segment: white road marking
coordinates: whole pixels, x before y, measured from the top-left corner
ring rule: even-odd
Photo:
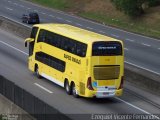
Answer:
[[[32,8],[27,8],[28,10]]]
[[[115,97],[116,99],[122,102],[123,102],[128,105],[135,108],[136,109],[137,109],[145,113],[155,117],[156,119],[160,119],[159,117],[155,116],[144,110],[132,104],[121,99],[117,97]],[[2,41],[0,41],[1,43],[7,45],[7,46],[12,48],[26,55],[28,55],[28,54],[10,45]],[[34,84],[40,87],[50,93],[54,93],[53,92],[36,83]],[[135,66],[137,66],[137,65],[130,63],[125,61],[126,63],[131,64]],[[148,70],[148,69],[138,66],[138,67],[142,68],[143,69]],[[160,73],[157,73],[153,71],[152,72],[157,74],[160,75]],[[151,71],[150,69],[149,71]]]
[[[56,17],[57,19],[62,20],[62,18],[60,17]]]
[[[45,15],[47,13],[42,12],[40,13]]]
[[[19,5],[16,3],[14,3],[14,5]]]
[[[91,29],[92,30],[94,28],[88,27],[87,28],[87,29]]]
[[[128,51],[130,49],[127,48],[123,48]]]
[[[127,41],[134,42],[134,40],[132,39],[127,39],[129,38],[125,39]]]
[[[118,38],[119,38],[119,36],[114,34],[111,34],[111,36]]]
[[[137,65],[129,62],[125,61],[125,63],[129,64],[142,69],[150,72],[155,74],[160,75],[160,73],[156,72],[151,70]]]
[[[48,16],[53,17],[54,17],[56,16],[50,15]]]
[[[101,33],[106,33],[103,31],[98,31]]]
[[[37,83],[34,83],[35,85],[49,93],[52,94],[53,92],[42,86]]]
[[[9,45],[9,44],[2,41],[0,41],[1,43],[5,45],[14,49],[26,55],[28,55],[28,53],[24,52],[21,50],[13,46]]]
[[[160,48],[157,49],[160,50]]]
[[[68,20],[66,20],[67,22],[72,23],[72,21]]]
[[[34,12],[40,12],[38,10],[34,10]]]
[[[6,9],[11,11],[14,10],[8,7],[5,7]]]
[[[21,4],[20,7],[24,8],[23,4],[22,6]]]
[[[76,23],[76,25],[80,26],[84,26],[82,24]]]
[[[150,47],[151,45],[143,43],[141,44],[148,47]]]
[[[10,3],[11,3],[11,1],[7,1]]]
[[[148,112],[130,103],[117,97],[114,98],[116,99],[134,108],[137,109],[142,112],[146,114],[150,115],[154,118],[159,120],[160,118],[159,117]]]

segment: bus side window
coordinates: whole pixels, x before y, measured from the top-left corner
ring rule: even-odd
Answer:
[[[68,39],[68,43],[67,44],[68,48],[67,51],[74,54],[76,49],[76,42],[75,42],[70,39]]]
[[[37,43],[38,42],[46,42],[46,31],[44,30],[40,30],[38,37]]]
[[[81,57],[85,57],[86,56],[87,46],[86,44],[82,44],[81,46],[82,52]]]
[[[77,46],[76,44],[77,48],[76,51],[76,55],[81,56],[81,47],[79,42],[77,42]]]
[[[61,48],[66,51],[68,50],[68,38],[66,37],[65,36],[61,42]]]
[[[76,55],[80,56],[81,57],[85,57],[86,53],[86,44],[78,42],[77,43]]]
[[[50,32],[49,33],[49,39],[48,37],[49,41],[49,44],[54,46],[54,40],[55,42],[54,34]]]
[[[55,34],[55,45],[53,46],[60,48],[61,46],[61,39],[59,35]]]
[[[75,54],[76,54],[77,50],[76,52],[77,49],[77,47],[76,43],[78,42],[70,40],[72,41],[72,53]]]

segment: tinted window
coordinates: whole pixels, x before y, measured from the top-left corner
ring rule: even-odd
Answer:
[[[78,41],[73,40],[70,38],[68,38],[64,36],[59,35],[55,33],[44,30],[40,30],[37,42],[44,42],[51,45],[64,50],[68,52],[72,53],[81,57],[85,57],[86,56],[87,46],[85,43],[82,43]]]
[[[65,62],[59,59],[54,57],[42,52],[37,52],[35,58],[36,60],[45,64],[59,71],[64,72],[65,70]]]
[[[36,13],[31,13],[28,15],[32,18],[38,18],[38,14]]]
[[[100,42],[97,42],[93,43],[92,52],[92,56],[111,56],[118,55],[122,55],[122,47],[121,43],[117,42],[109,42],[104,41]]]
[[[38,42],[44,42],[46,37],[46,31],[44,30],[40,30],[38,37],[37,43]]]

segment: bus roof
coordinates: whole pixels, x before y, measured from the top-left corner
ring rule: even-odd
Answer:
[[[52,23],[48,24],[37,24],[33,26],[35,26],[41,28],[39,29],[44,29],[58,34],[74,39],[80,41],[84,43],[91,43],[97,41],[118,41],[120,40],[114,39],[114,38],[103,35],[90,31],[83,29],[81,29],[81,28],[66,24],[57,24]]]

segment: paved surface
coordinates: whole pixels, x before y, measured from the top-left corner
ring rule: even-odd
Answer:
[[[71,118],[80,119],[81,119],[82,116],[77,117],[76,115],[79,114],[90,114],[89,118],[85,117],[87,119],[91,119],[92,115],[99,114],[106,114],[113,113],[114,115],[119,114],[149,114],[150,116],[153,114],[159,114],[160,109],[158,105],[154,105],[146,101],[143,97],[144,96],[139,97],[135,95],[131,92],[127,92],[126,88],[123,96],[119,98],[99,99],[91,99],[81,98],[77,99],[72,96],[70,96],[66,94],[64,89],[50,82],[45,79],[38,79],[28,70],[27,65],[27,54],[28,49],[24,48],[24,40],[13,35],[2,30],[0,30],[0,75],[2,75],[6,78],[13,81],[14,82],[37,97],[46,102],[63,113],[70,115],[76,114]],[[154,96],[150,96],[154,99],[160,101],[158,97]],[[143,94],[143,92],[138,90],[139,94]],[[145,93],[148,95],[150,94]]]
[[[107,26],[106,26],[96,23],[77,17],[70,15],[64,13],[59,11],[48,9],[26,2],[22,0],[1,0],[0,3],[0,14],[7,17],[19,22],[21,22],[21,18],[22,14],[28,11],[34,11],[39,13],[41,20],[42,23],[51,22],[65,23],[70,24],[86,29],[93,31],[110,36],[114,37],[115,38],[123,40],[125,44],[125,62],[142,68],[152,72],[156,74],[160,75],[160,40],[147,37],[136,34],[131,33],[121,30]]]

